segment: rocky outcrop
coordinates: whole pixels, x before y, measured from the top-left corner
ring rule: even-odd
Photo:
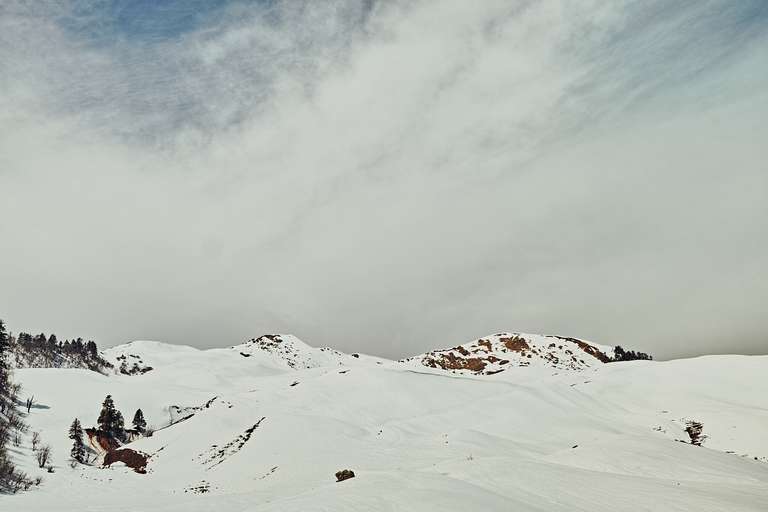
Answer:
[[[476,375],[490,375],[502,372],[511,367],[541,366],[564,370],[580,370],[612,361],[611,357],[599,346],[579,339],[556,336],[546,336],[517,333],[498,333],[477,340],[473,342],[448,349],[434,351],[404,360],[404,363],[449,371],[453,373],[468,373]]]
[[[119,373],[130,376],[137,375],[142,375],[153,370],[153,367],[145,364],[140,356],[135,354],[122,354],[116,358],[120,362],[118,369]]]
[[[87,436],[90,447],[99,455],[107,453],[120,447],[120,443],[115,439],[104,431],[99,429],[91,428],[86,428],[85,432]]]
[[[108,467],[117,462],[121,462],[133,469],[136,473],[145,474],[149,455],[139,451],[128,448],[119,449],[110,451],[105,456],[103,464],[104,467]]]
[[[263,417],[241,434],[231,441],[222,446],[214,445],[207,452],[199,454],[198,457],[201,463],[210,469],[226,461],[229,457],[240,451],[245,444],[249,441],[254,432],[267,417]]]
[[[341,365],[354,357],[328,347],[312,348],[294,336],[283,334],[267,334],[250,340],[243,344],[231,347],[238,352],[240,356],[245,357],[267,354],[273,357],[275,361],[281,362],[291,369],[305,369],[333,365]]]

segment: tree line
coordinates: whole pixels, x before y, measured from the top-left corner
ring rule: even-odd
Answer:
[[[644,360],[651,360],[653,359],[651,355],[639,351],[627,350],[617,344],[614,349],[614,356],[612,361],[621,361]]]
[[[16,337],[9,335],[9,341],[13,351],[17,367],[73,367],[84,368],[103,373],[114,366],[100,356],[97,344],[93,340],[85,341],[79,337],[75,339],[60,341],[54,333],[48,336],[44,333],[33,335],[21,331]]]
[[[17,407],[22,386],[12,381],[12,365],[10,361],[12,352],[11,339],[6,330],[4,322],[0,318],[0,492],[16,492],[22,489],[28,489],[31,485],[40,483],[40,479],[34,480],[16,467],[8,451],[9,445],[20,446],[22,437],[28,431],[28,427],[23,420],[22,414]]]

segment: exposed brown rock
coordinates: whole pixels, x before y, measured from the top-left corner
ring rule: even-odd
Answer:
[[[93,428],[86,428],[85,430],[89,443],[93,449],[99,452],[108,452],[117,449],[120,445],[118,441],[104,431]]]
[[[530,346],[528,344],[525,339],[519,336],[514,336],[512,337],[504,338],[500,338],[500,341],[510,350],[516,352],[522,352],[526,350],[530,350]]]
[[[131,468],[137,473],[146,474],[146,467],[149,456],[147,454],[128,448],[109,451],[105,456],[103,465],[106,467],[116,462],[122,462],[127,466]]]
[[[458,346],[453,349],[457,351],[461,354],[465,356],[471,355],[470,354],[470,353],[467,349],[462,346]]]
[[[336,478],[338,483],[339,482],[356,477],[353,471],[348,469],[344,469],[335,473]]]
[[[594,357],[604,363],[610,362],[611,360],[607,355],[595,347],[583,341],[574,339],[575,340],[571,340],[578,345],[581,350]]]
[[[423,360],[423,364],[435,368],[440,368],[448,370],[460,370],[464,369],[479,372],[485,369],[486,363],[483,359],[476,357],[458,357],[451,351],[446,353],[427,357]]]

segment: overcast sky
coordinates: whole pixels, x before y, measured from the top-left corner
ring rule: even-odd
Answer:
[[[105,347],[141,338],[206,347],[231,345],[266,332],[290,332],[313,344],[398,358],[503,330],[567,335],[636,348],[664,358],[713,352],[768,353],[768,3],[763,0],[612,0],[354,1],[4,0],[0,4],[0,315],[11,329],[92,338]]]

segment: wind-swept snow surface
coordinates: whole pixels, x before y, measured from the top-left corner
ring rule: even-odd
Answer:
[[[135,360],[151,371],[107,375],[75,369],[24,369],[16,372],[26,394],[34,394],[38,403],[26,420],[53,448],[54,474],[33,467],[26,438],[15,456],[28,472],[45,476],[42,486],[28,493],[0,497],[2,510],[29,511],[104,510],[220,511],[399,510],[405,511],[530,510],[542,511],[691,510],[764,511],[768,503],[768,357],[718,356],[663,362],[641,361],[605,364],[577,339],[500,333],[463,346],[468,351],[490,345],[481,357],[508,349],[508,368],[501,372],[448,371],[420,364],[428,354],[402,363],[312,347],[289,335],[265,336],[231,348],[204,351],[152,342],[136,342],[111,349],[104,355],[118,367],[122,360]],[[126,446],[149,455],[147,474],[138,474],[122,464],[69,467],[67,428],[75,416],[87,427],[94,425],[103,399],[109,393],[128,421],[139,407],[155,432]],[[688,421],[701,421],[706,439],[701,447],[692,445],[685,429]],[[336,483],[336,471],[352,469],[356,477]],[[604,355],[608,348],[585,344]]]

